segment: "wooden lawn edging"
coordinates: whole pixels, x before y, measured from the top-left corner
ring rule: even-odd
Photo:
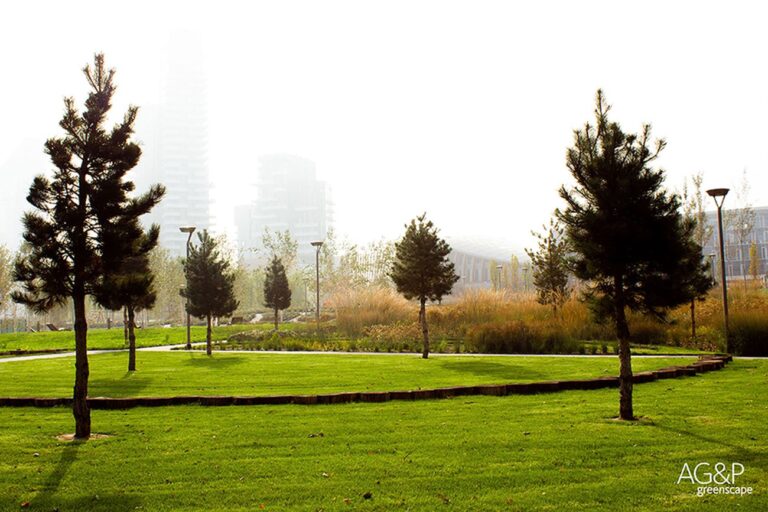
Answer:
[[[278,405],[291,404],[308,405],[365,402],[379,403],[395,400],[418,400],[451,398],[460,396],[479,395],[501,396],[546,393],[569,390],[592,390],[619,387],[619,377],[612,376],[587,379],[500,384],[485,384],[470,386],[458,386],[428,389],[389,391],[345,392],[311,395],[218,396],[130,397],[122,398],[100,397],[88,397],[90,408],[107,410],[180,405],[222,406],[239,405]],[[637,384],[663,379],[684,377],[721,369],[733,359],[731,355],[704,356],[689,366],[674,366],[652,371],[639,372],[633,375],[633,382]],[[0,397],[0,407],[37,407],[72,406],[73,399],[69,397],[38,398],[34,397]]]

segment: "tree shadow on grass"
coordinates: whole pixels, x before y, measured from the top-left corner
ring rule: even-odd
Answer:
[[[649,423],[648,425],[668,433],[686,436],[703,443],[718,445],[732,450],[731,457],[733,462],[738,462],[743,464],[748,467],[750,465],[759,467],[764,470],[768,470],[768,463],[766,463],[764,455],[758,453],[743,446],[740,446],[728,440],[720,439],[703,435],[687,430],[679,429],[654,423]]]
[[[73,464],[78,459],[78,452],[84,441],[73,441],[65,444],[62,450],[60,458],[53,470],[46,479],[37,495],[32,501],[29,508],[33,510],[46,510],[77,511],[83,510],[94,511],[113,511],[120,512],[132,510],[141,505],[140,499],[135,496],[123,496],[111,494],[102,495],[92,487],[93,482],[70,489],[59,491],[62,482],[69,472]],[[71,496],[72,491],[87,492],[88,496]]]
[[[458,361],[445,358],[443,359],[437,359],[442,367],[447,370],[471,374],[481,376],[488,376],[496,378],[506,381],[517,381],[546,380],[548,375],[528,367],[522,367],[511,364],[504,364],[496,362],[486,361]]]
[[[126,372],[121,379],[91,379],[89,386],[89,395],[94,396],[135,396],[150,384],[151,379],[142,376],[134,372]]]
[[[195,355],[183,360],[183,364],[200,368],[208,368],[213,369],[222,368],[226,368],[239,365],[245,363],[247,358],[240,356],[233,356],[229,355],[225,356],[215,354],[211,356],[200,355],[200,356]]]

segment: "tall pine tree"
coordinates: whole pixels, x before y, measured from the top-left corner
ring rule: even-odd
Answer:
[[[631,357],[626,309],[634,310],[663,317],[667,309],[687,302],[694,296],[698,279],[706,274],[700,247],[693,239],[695,223],[682,217],[679,197],[664,190],[664,172],[650,167],[666,144],[658,140],[654,147],[650,147],[650,126],[646,125],[640,135],[624,133],[618,124],[608,119],[609,106],[605,103],[602,92],[597,92],[594,127],[589,124],[575,134],[574,146],[568,150],[566,163],[575,181],[575,187],[561,187],[560,194],[568,206],[555,214],[565,226],[573,251],[572,268],[576,276],[587,283],[586,297],[598,317],[613,320],[619,344],[620,374],[620,418],[627,420],[633,419]]]
[[[137,164],[141,154],[139,146],[130,140],[138,108],[131,105],[121,122],[108,131],[103,127],[115,90],[114,71],[105,68],[103,55],[95,55],[93,68],[86,66],[83,71],[91,90],[85,102],[85,111],[80,115],[72,98],[65,98],[65,113],[59,124],[64,131],[64,136],[49,139],[44,146],[54,166],[52,177],[36,176],[26,199],[36,209],[23,216],[24,236],[30,250],[15,263],[14,278],[22,284],[22,290],[13,294],[13,299],[38,312],[43,312],[72,300],[74,309],[75,359],[75,377],[73,410],[76,426],[75,438],[88,439],[91,431],[90,410],[87,403],[89,368],[87,354],[87,327],[85,305],[86,296],[97,293],[108,270],[105,263],[118,264],[125,227],[134,219],[148,212],[159,200],[163,192],[162,187],[153,187],[145,195],[127,198],[134,188],[133,183],[125,179],[127,172]]]
[[[280,259],[275,255],[265,270],[264,293],[264,305],[274,311],[274,316],[275,330],[278,331],[279,319],[279,311],[286,309],[291,306],[291,291],[284,267]]]
[[[425,305],[427,300],[438,301],[445,295],[449,294],[459,278],[455,272],[454,264],[447,259],[451,251],[450,245],[438,236],[438,231],[431,221],[426,221],[426,213],[406,224],[406,231],[403,237],[395,246],[395,257],[390,275],[399,293],[409,300],[416,298],[420,303],[419,318],[423,336],[423,358],[428,358],[430,347]]]
[[[206,344],[206,353],[211,356],[211,336],[212,318],[228,315],[237,309],[238,303],[234,296],[234,285],[235,275],[230,270],[230,264],[221,255],[216,242],[209,234],[206,229],[198,233],[199,245],[190,247],[189,257],[184,263],[184,270],[188,285],[182,292],[182,296],[189,299],[189,314],[199,318],[206,318],[207,325]]]

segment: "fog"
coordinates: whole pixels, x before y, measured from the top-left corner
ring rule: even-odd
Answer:
[[[356,242],[397,237],[407,221],[425,210],[446,235],[489,239],[516,252],[531,244],[530,230],[539,228],[561,203],[556,189],[569,179],[564,156],[574,130],[591,120],[595,90],[603,87],[614,117],[627,131],[638,131],[645,121],[669,144],[657,163],[668,172],[668,187],[679,189],[687,176],[703,171],[705,187],[736,187],[745,168],[751,185],[753,205],[768,205],[768,77],[765,60],[767,8],[757,2],[539,2],[297,2],[91,2],[71,1],[5,4],[0,39],[3,78],[0,84],[0,157],[6,185],[1,204],[3,219],[19,219],[21,207],[11,199],[23,196],[33,175],[50,168],[41,152],[44,139],[62,133],[58,126],[64,96],[75,96],[81,104],[88,90],[80,70],[100,51],[117,71],[114,114],[120,117],[129,103],[149,108],[163,101],[171,37],[180,32],[193,34],[201,40],[207,102],[207,159],[212,185],[212,211],[216,230],[234,236],[233,206],[251,201],[259,156],[281,152],[314,160],[319,177],[333,187],[336,232]],[[8,221],[0,240],[10,244]],[[136,137],[146,145],[151,144],[139,130]],[[736,205],[729,196],[725,207]]]

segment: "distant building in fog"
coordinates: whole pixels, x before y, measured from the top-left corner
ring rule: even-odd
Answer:
[[[136,174],[137,190],[143,193],[150,184],[160,183],[166,186],[166,195],[160,204],[148,215],[143,218],[144,224],[157,223],[161,226],[160,245],[178,256],[184,254],[187,235],[179,231],[179,227],[193,224],[198,230],[209,229],[211,225],[209,188],[210,182],[207,161],[207,117],[206,84],[201,41],[191,33],[177,33],[171,41],[168,72],[163,104],[156,108],[141,108],[137,122],[136,139],[142,142],[143,155]]]
[[[742,277],[749,274],[750,258],[750,247],[753,242],[757,245],[758,267],[758,276],[764,276],[768,270],[768,207],[754,207],[755,219],[753,230],[747,237],[745,244],[739,245],[734,225],[724,224],[724,237],[726,272],[726,277]],[[703,248],[703,255],[708,258],[714,258],[716,267],[715,279],[719,280],[719,248],[717,236],[717,212],[706,212],[708,224],[712,227],[712,235]],[[725,218],[727,209],[723,211]]]
[[[257,174],[255,199],[253,203],[236,207],[235,222],[237,230],[238,245],[244,252],[244,256],[249,263],[254,261],[251,250],[258,250],[262,248],[262,236],[267,228],[272,233],[288,231],[298,243],[298,259],[305,264],[311,264],[314,260],[315,249],[309,244],[313,241],[324,240],[333,223],[333,206],[328,185],[323,181],[317,180],[314,162],[304,158],[288,155],[268,155],[260,158]]]
[[[491,241],[465,237],[447,237],[446,239],[452,250],[447,259],[454,263],[456,274],[460,277],[453,290],[454,295],[468,289],[501,287],[518,291],[523,291],[528,276],[524,274],[524,267],[519,265],[512,269],[513,250]],[[497,269],[498,265],[502,266],[501,270]]]

